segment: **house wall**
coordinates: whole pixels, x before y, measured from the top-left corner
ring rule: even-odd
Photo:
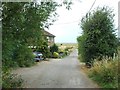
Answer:
[[[54,37],[47,37],[48,41],[48,45],[51,46],[54,44]]]

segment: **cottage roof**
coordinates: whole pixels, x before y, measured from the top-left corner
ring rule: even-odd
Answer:
[[[47,36],[54,37],[56,36],[52,34],[45,30],[44,29],[44,34]]]

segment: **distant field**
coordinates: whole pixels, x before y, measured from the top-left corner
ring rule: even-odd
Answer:
[[[77,47],[79,45],[76,43],[55,43],[59,46],[62,46],[60,45],[65,46],[69,47],[70,46]]]

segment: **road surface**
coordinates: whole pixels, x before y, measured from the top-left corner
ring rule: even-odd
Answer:
[[[27,88],[96,88],[98,87],[97,84],[96,84],[87,77],[80,69],[80,64],[77,58],[77,50],[74,50],[70,55],[62,59],[52,59],[49,61],[45,61],[41,62],[34,66],[29,68],[21,68],[14,71],[12,72],[19,74],[17,75],[21,75],[24,80],[26,81],[25,86]]]

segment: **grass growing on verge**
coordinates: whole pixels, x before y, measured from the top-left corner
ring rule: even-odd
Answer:
[[[9,72],[12,71],[5,68],[4,69],[2,72],[2,88],[22,88],[24,85],[24,81],[21,77],[21,76],[16,75],[18,74],[13,74]]]
[[[118,73],[118,64],[120,64],[120,61],[118,59],[120,58],[116,57],[112,58],[104,57],[101,61],[95,60],[95,61],[92,68],[90,69],[89,69],[88,73],[89,77],[96,81],[101,87],[106,88],[118,88],[118,80],[120,77]]]

